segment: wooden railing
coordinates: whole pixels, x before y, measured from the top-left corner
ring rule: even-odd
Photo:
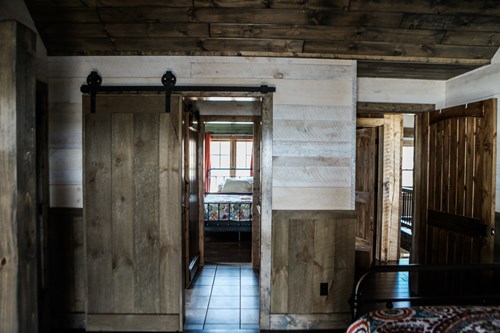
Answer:
[[[401,239],[400,243],[402,248],[408,251],[411,251],[413,232],[413,223],[414,219],[413,204],[414,200],[413,189],[414,188],[404,187],[402,189],[402,206],[400,222],[401,221],[400,231]]]

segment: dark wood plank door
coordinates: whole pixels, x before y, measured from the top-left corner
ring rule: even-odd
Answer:
[[[97,97],[97,113],[88,113],[88,98],[84,98],[85,125],[84,132],[84,215],[86,227],[87,261],[87,330],[148,331],[175,331],[180,329],[182,303],[181,298],[182,282],[181,177],[182,158],[181,141],[180,96],[172,96],[171,113],[165,113],[165,97],[160,95],[107,95]]]
[[[417,227],[415,247],[416,262],[441,264],[491,262],[493,258],[493,236],[495,204],[496,125],[496,99],[483,101],[445,109],[418,116],[416,131],[416,170],[416,213]]]
[[[357,213],[356,234],[356,247],[358,261],[364,261],[357,264],[362,266],[366,266],[371,264],[373,258],[374,248],[374,238],[376,214],[375,208],[376,198],[377,169],[378,159],[377,137],[378,127],[364,127],[356,129],[356,193],[355,208]]]
[[[185,256],[184,260],[185,272],[185,288],[189,287],[198,269],[200,262],[200,245],[199,238],[200,224],[199,220],[198,171],[199,166],[197,152],[198,136],[199,132],[194,130],[190,129],[190,118],[192,115],[188,112],[184,112],[183,134],[184,140],[184,172],[183,176],[184,180],[184,190],[182,202],[184,203],[184,248]]]

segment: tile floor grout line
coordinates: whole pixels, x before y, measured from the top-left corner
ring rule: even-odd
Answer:
[[[205,329],[206,322],[208,315],[208,311],[210,304],[212,296],[213,288],[215,284],[215,279],[217,271],[218,266],[216,266],[215,270],[214,275],[211,286],[209,298],[206,307],[205,315],[203,324],[202,329]]]

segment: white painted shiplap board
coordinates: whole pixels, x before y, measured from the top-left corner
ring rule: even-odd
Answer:
[[[273,209],[315,209],[310,203],[322,204],[322,209],[352,209],[353,181],[354,128],[355,74],[355,63],[351,61],[320,59],[259,58],[227,57],[178,57],[146,56],[105,57],[94,56],[90,57],[49,57],[49,83],[50,133],[49,143],[51,151],[50,165],[51,206],[81,207],[81,149],[82,141],[81,94],[80,89],[90,71],[97,69],[102,76],[104,85],[160,85],[161,74],[170,69],[177,75],[177,85],[257,85],[266,84],[278,88],[273,97],[274,122],[273,160],[279,164],[273,170],[277,174],[274,182],[276,199],[273,203]],[[290,193],[295,197],[289,201]]]
[[[349,122],[352,121],[352,105],[296,105],[278,104],[273,106],[273,120],[300,120],[315,121],[313,120],[322,121],[345,121]]]
[[[359,102],[372,102],[395,103],[408,103],[435,104],[438,108],[443,107],[445,100],[445,87],[446,81],[434,80],[397,79],[386,78],[358,78],[358,88],[357,97]]]
[[[129,78],[133,75],[136,77],[145,77],[158,78],[159,73],[163,73],[168,70],[173,70],[178,78],[191,78],[196,76],[195,70],[192,69],[194,64],[201,64],[211,66],[219,64],[238,64],[240,74],[237,79],[251,76],[242,74],[241,68],[245,66],[277,66],[282,72],[287,72],[286,66],[302,65],[341,66],[349,66],[351,62],[343,60],[307,59],[291,58],[266,58],[244,57],[205,57],[171,56],[167,57],[161,56],[144,56],[140,57],[134,56],[106,57],[98,56],[83,56],[79,57],[49,57],[49,77],[65,77],[69,78],[78,77],[86,78],[90,70],[98,70],[103,76],[111,78]],[[129,70],[123,68],[134,69],[133,73]],[[218,77],[224,76],[219,74]]]

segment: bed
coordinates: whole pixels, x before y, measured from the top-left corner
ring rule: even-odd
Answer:
[[[209,183],[209,191],[205,192],[204,203],[204,225],[205,231],[212,232],[252,232],[253,183],[252,177],[246,176],[230,176],[245,173],[246,169],[211,169],[208,173],[207,179]]]
[[[408,265],[390,265],[373,267],[364,272],[357,280],[353,292],[351,303],[353,321],[346,333],[422,332],[431,333],[500,332],[500,294],[497,281],[497,275],[500,271],[500,264],[469,264],[425,265],[412,264]],[[439,290],[432,289],[430,293],[422,291],[418,295],[398,296],[375,296],[377,289],[371,292],[361,287],[368,277],[375,277],[389,272],[413,272],[415,278],[427,276],[437,278],[441,273],[441,279],[432,281],[433,285],[439,282]],[[364,306],[372,307],[378,303],[385,303],[388,308],[382,308],[378,305],[364,313],[362,310]],[[391,308],[402,301],[409,306],[395,308]],[[461,285],[467,288],[455,288]],[[417,279],[423,283],[425,279]],[[459,281],[463,284],[454,284]]]
[[[417,307],[385,309],[373,311],[361,317],[348,328],[347,333],[404,332],[449,333],[482,332],[487,333],[500,332],[500,306],[417,306]]]

